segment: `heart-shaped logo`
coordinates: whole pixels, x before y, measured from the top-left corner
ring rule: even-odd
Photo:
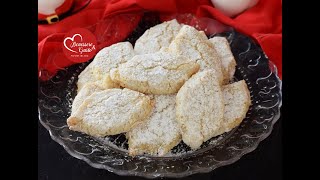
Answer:
[[[96,53],[96,47],[97,43],[95,37],[89,30],[81,28],[77,28],[72,30],[66,34],[63,43],[63,49],[64,53],[67,57],[69,59],[75,62],[83,62],[87,61],[93,57]]]
[[[68,50],[75,53],[79,53],[78,52],[73,50],[68,47],[66,43],[68,41],[66,40],[71,40],[71,42],[74,42],[74,38],[77,36],[79,36],[82,42],[82,38],[81,34],[76,34],[72,36],[72,38],[69,37],[65,38],[63,44],[64,42],[64,47]]]

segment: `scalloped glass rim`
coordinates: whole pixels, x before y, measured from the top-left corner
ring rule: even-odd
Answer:
[[[214,164],[206,167],[200,167],[189,171],[189,165],[182,164],[182,166],[188,166],[188,170],[181,172],[171,172],[159,173],[156,171],[153,173],[148,173],[141,171],[132,171],[117,169],[107,165],[101,163],[97,163],[93,161],[74,149],[68,147],[65,143],[59,136],[55,136],[51,128],[41,117],[41,109],[42,108],[38,107],[39,119],[40,123],[48,130],[50,135],[52,139],[64,147],[65,150],[72,156],[78,159],[83,160],[93,167],[101,169],[105,169],[111,172],[113,172],[119,175],[131,175],[140,176],[148,178],[165,177],[171,177],[175,178],[182,177],[197,173],[204,173],[209,172],[219,167],[231,164],[240,159],[244,155],[256,149],[259,143],[263,140],[269,136],[272,131],[274,123],[276,123],[280,116],[280,108],[282,105],[282,82],[278,76],[277,67],[270,61],[268,61],[270,70],[270,74],[263,78],[267,78],[273,74],[275,75],[276,84],[278,85],[279,91],[277,92],[279,96],[279,101],[274,108],[277,108],[277,113],[272,117],[270,125],[266,132],[263,133],[259,138],[254,141],[252,146],[247,148],[241,149],[240,153],[230,158],[225,161],[218,161]],[[195,153],[194,157],[195,156],[201,156],[201,153]],[[147,156],[145,159],[149,160]],[[259,61],[255,64],[258,65]],[[143,156],[139,158],[145,158]],[[172,157],[175,158],[180,158],[178,157]],[[152,159],[149,161],[153,161]]]
[[[256,144],[256,145],[241,152],[241,155],[237,156],[236,156],[228,161],[222,162],[221,162],[213,167],[204,168],[192,171],[188,171],[184,173],[176,174],[177,173],[159,174],[147,175],[142,172],[143,173],[136,172],[130,173],[130,171],[123,170],[119,170],[100,164],[92,162],[91,160],[77,153],[73,150],[68,148],[60,139],[55,136],[53,136],[50,127],[41,120],[40,115],[40,111],[38,107],[39,119],[40,123],[48,130],[50,135],[52,139],[63,147],[70,155],[76,158],[84,161],[94,168],[103,169],[107,170],[114,173],[118,175],[126,176],[131,175],[144,177],[149,178],[163,177],[174,178],[179,178],[187,176],[198,173],[206,173],[210,172],[219,167],[225,166],[233,163],[240,159],[243,155],[247,154],[253,151],[258,147],[259,143],[268,137],[271,133],[274,125],[280,117],[280,113],[275,116],[272,120],[272,124],[270,129],[269,127],[269,131],[259,138],[257,143]],[[275,74],[277,75],[277,69],[275,65],[270,61],[271,65],[274,69]],[[277,77],[280,85],[280,89],[282,90],[282,82],[278,76]],[[278,108],[279,112],[282,105],[282,101],[281,99]]]

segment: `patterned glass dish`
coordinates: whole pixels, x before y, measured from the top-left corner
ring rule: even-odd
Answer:
[[[49,132],[53,140],[62,145],[67,152],[74,157],[83,160],[93,167],[107,170],[115,173],[119,175],[131,175],[140,176],[148,178],[163,177],[182,177],[197,173],[203,173],[211,171],[218,167],[224,166],[232,163],[238,160],[245,154],[254,150],[262,140],[266,138],[271,133],[274,123],[280,118],[280,108],[282,104],[281,81],[277,75],[277,70],[275,66],[266,56],[259,45],[249,38],[227,27],[226,32],[218,33],[214,33],[208,37],[217,36],[223,36],[227,37],[234,55],[237,62],[237,66],[235,76],[235,81],[244,79],[248,85],[251,95],[252,104],[245,118],[240,126],[227,133],[211,139],[204,143],[199,150],[193,151],[182,142],[172,149],[171,153],[163,157],[156,157],[147,155],[132,157],[127,154],[128,145],[124,134],[117,135],[104,138],[95,138],[85,134],[69,130],[65,121],[70,115],[72,101],[76,94],[76,84],[78,74],[90,63],[88,62],[74,65],[59,71],[51,80],[43,82],[39,80],[38,89],[38,105],[39,119],[41,123]],[[136,29],[126,40],[134,44],[135,40],[142,35],[145,30],[159,23],[159,19],[149,18],[143,18]],[[206,18],[207,24],[213,24],[217,21],[211,21]]]

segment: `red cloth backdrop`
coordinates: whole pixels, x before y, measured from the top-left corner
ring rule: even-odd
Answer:
[[[75,63],[65,57],[62,50],[62,44],[65,33],[76,27],[82,27],[87,28],[97,36],[98,50],[102,48],[123,40],[134,30],[142,16],[143,12],[148,11],[154,11],[159,13],[164,18],[177,13],[192,13],[199,17],[206,17],[213,18],[225,24],[233,27],[238,31],[247,35],[253,38],[259,43],[270,60],[274,62],[278,68],[279,75],[282,76],[282,4],[281,0],[260,0],[257,5],[247,10],[234,18],[230,18],[224,15],[218,10],[214,8],[210,0],[163,0],[159,1],[143,0],[92,0],[89,5],[82,10],[64,19],[58,23],[50,25],[38,25],[38,67],[40,79],[45,80],[50,78],[58,70],[71,65]]]

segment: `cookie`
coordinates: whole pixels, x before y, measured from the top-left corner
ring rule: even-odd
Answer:
[[[131,43],[127,42],[121,42],[116,44],[115,44],[108,47],[104,48],[98,52],[93,61],[79,74],[77,83],[78,91],[79,92],[83,86],[87,83],[95,83],[102,88],[106,89],[111,88],[116,88],[120,86],[113,82],[110,77],[109,73],[112,68],[116,68],[120,64],[124,63],[131,59],[134,55],[133,47],[132,47]]]
[[[221,61],[211,42],[207,38],[205,34],[197,30],[193,27],[188,25],[184,25],[169,46],[169,51],[174,53],[178,55],[184,56],[192,60],[197,62],[200,66],[200,71],[208,69],[215,69],[218,79],[222,82],[224,77],[223,77]]]
[[[87,97],[88,97],[95,92],[98,92],[103,90],[102,88],[94,83],[88,83],[83,86],[83,87],[78,93],[75,97],[72,104],[71,114],[73,114],[79,107]]]
[[[129,148],[129,154],[133,156],[138,155],[145,154],[143,153],[154,155],[162,156],[168,153],[175,146],[181,141],[181,135],[179,126],[176,120],[175,113],[175,106],[176,94],[172,95],[154,95],[154,103],[155,103],[153,111],[149,118],[145,121],[141,123],[127,133]]]
[[[208,40],[213,44],[213,45],[217,53],[220,58],[222,66],[222,71],[224,75],[224,84],[226,84],[232,80],[235,72],[236,66],[236,62],[232,52],[230,48],[230,46],[226,38],[224,37],[220,37],[216,36]]]
[[[149,97],[141,93],[132,90],[126,89],[118,89],[107,89],[100,92],[96,92],[84,100],[84,101],[76,111],[67,119],[67,123],[71,131],[72,130],[81,132],[97,137],[102,137],[108,135],[113,135],[126,132],[132,128],[138,123],[148,118],[152,111],[153,106],[151,101]]]
[[[155,53],[151,54],[138,55],[134,56],[131,60],[126,63],[122,64],[117,68],[112,70],[110,74],[113,81],[120,84],[121,86],[144,93],[161,95],[162,94],[172,94],[177,92],[184,83],[188,78],[199,70],[199,65],[195,62],[191,61],[183,56],[177,56],[171,53],[164,51],[160,51]]]
[[[138,39],[137,40],[135,44],[134,49],[137,54],[142,54],[153,53],[158,51],[162,48],[164,47],[168,47],[171,42],[178,33],[181,27],[181,25],[175,20],[177,19],[173,19],[173,20],[165,22],[164,22],[149,29]]]
[[[221,86],[216,73],[214,70],[206,70],[197,73],[190,78],[181,88],[177,94],[176,101],[176,117],[179,124],[180,124],[183,142],[189,146],[193,149],[196,149],[200,147],[202,143],[208,140],[212,137],[216,136],[218,132],[220,125],[223,120],[224,108],[224,104],[222,91]]]
[[[228,132],[234,128],[240,125],[240,124],[246,116],[247,111],[248,111],[251,104],[250,92],[249,91],[247,85],[244,80],[242,80],[237,82],[223,86],[223,94],[225,106],[224,113],[224,119],[222,122],[218,135]]]

